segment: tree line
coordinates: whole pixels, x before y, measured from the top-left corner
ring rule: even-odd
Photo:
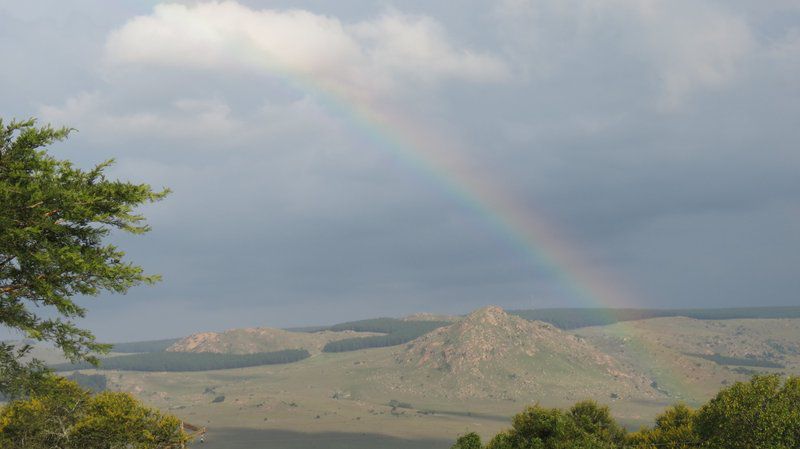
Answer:
[[[59,364],[51,367],[56,371],[66,371],[90,369],[134,371],[165,371],[169,372],[217,370],[290,363],[308,358],[310,354],[305,350],[292,349],[279,351],[248,354],[192,353],[176,352],[165,352],[132,354],[101,359],[97,366],[87,362]]]
[[[579,402],[569,409],[547,408],[538,405],[530,406],[514,417],[510,428],[496,435],[484,445],[477,433],[461,435],[450,449],[664,449],[800,449],[800,377],[790,377],[784,380],[778,375],[754,376],[749,382],[739,382],[722,390],[711,400],[696,410],[682,404],[673,405],[660,414],[652,427],[645,427],[635,432],[628,432],[613,419],[607,406],[601,406],[593,401]]]
[[[717,353],[713,354],[685,353],[687,355],[696,357],[711,361],[719,365],[728,366],[742,366],[749,367],[772,368],[776,368],[781,369],[786,367],[783,364],[767,360],[756,358],[752,358],[730,357],[721,355]]]
[[[339,324],[330,327],[329,330],[336,331],[353,330],[351,331],[384,333],[385,335],[362,337],[356,337],[329,342],[323,347],[323,352],[343,352],[364,349],[399,345],[410,341],[443,326],[452,324],[444,321],[409,321],[392,318],[376,318]]]

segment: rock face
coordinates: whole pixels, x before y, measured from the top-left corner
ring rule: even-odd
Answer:
[[[348,338],[373,335],[379,335],[373,333],[346,331],[325,331],[309,333],[303,332],[295,332],[271,328],[244,328],[229,330],[221,333],[209,332],[193,334],[178,341],[169,347],[166,351],[175,352],[204,352],[242,354],[278,351],[288,349],[305,349],[312,354],[319,353],[328,342]]]
[[[508,314],[497,306],[489,306],[473,312],[464,319],[449,326],[438,329],[411,342],[406,348],[407,360],[420,367],[425,366],[458,374],[470,371],[479,371],[482,364],[499,362],[507,358],[532,358],[543,349],[571,356],[582,356],[599,368],[612,367],[613,361],[610,356],[601,353],[571,334],[566,333],[547,323],[527,320]]]
[[[582,339],[543,322],[525,320],[508,314],[499,307],[490,306],[475,311],[462,320],[415,339],[396,354],[396,362],[404,367],[420,371],[441,373],[440,382],[444,382],[464,396],[503,394],[522,389],[537,390],[546,385],[554,385],[567,390],[586,388],[593,384],[605,384],[612,391],[630,392],[647,388],[644,376],[623,372],[617,360],[594,347]]]
[[[446,371],[456,374],[479,370],[481,363],[508,356],[512,352],[531,357],[538,351],[532,336],[541,332],[540,326],[516,317],[511,317],[498,307],[490,306],[473,312],[463,320],[450,326],[438,329],[411,342],[406,348],[406,360],[418,367],[428,367]]]

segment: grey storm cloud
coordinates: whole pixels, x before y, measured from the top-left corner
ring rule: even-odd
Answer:
[[[637,293],[635,305],[657,307],[775,305],[797,304],[800,239],[800,155],[798,151],[800,104],[800,10],[794,2],[507,0],[495,2],[467,2],[455,9],[450,2],[276,2],[164,2],[3,2],[0,6],[0,48],[9,69],[1,72],[3,118],[33,116],[80,130],[52,151],[85,164],[115,157],[114,176],[172,188],[175,194],[145,210],[155,230],[146,236],[116,238],[132,260],[165,277],[159,286],[135,289],[126,296],[86,300],[91,312],[84,323],[109,340],[146,338],[253,325],[292,326],[425,311],[460,313],[490,302],[511,308],[585,305],[588,300],[573,296],[553,270],[530,256],[530,251],[443,185],[444,173],[431,175],[409,161],[351,115],[347,104],[378,112],[435,130],[523,212],[545,218],[560,230],[585,259]],[[146,336],[136,322],[151,323]]]

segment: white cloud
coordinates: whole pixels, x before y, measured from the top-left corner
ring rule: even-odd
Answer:
[[[376,67],[408,74],[431,82],[446,78],[462,78],[475,81],[491,81],[503,78],[507,75],[506,68],[502,62],[491,56],[467,50],[457,50],[448,43],[445,31],[437,21],[428,17],[420,17],[391,13],[372,21],[363,22],[350,27],[354,35],[363,42],[371,64]]]
[[[390,92],[404,79],[433,83],[448,79],[460,79],[474,81],[497,81],[507,76],[507,68],[501,60],[489,55],[457,48],[449,43],[442,27],[432,18],[390,12],[374,20],[347,24],[338,19],[301,10],[254,10],[233,1],[204,3],[191,6],[176,4],[157,5],[152,14],[132,19],[111,34],[106,45],[107,60],[113,65],[127,64],[188,67],[218,70],[251,70],[273,72],[291,77],[304,77],[351,94],[367,92],[371,95]]]

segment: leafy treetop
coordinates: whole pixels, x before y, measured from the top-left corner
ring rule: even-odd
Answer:
[[[458,438],[451,449],[673,449],[800,449],[800,377],[790,377],[783,379],[777,375],[754,376],[749,382],[739,382],[721,391],[712,399],[696,411],[682,404],[673,405],[656,418],[655,426],[627,434],[612,418],[607,407],[602,407],[591,401],[579,402],[567,412],[554,408],[545,408],[538,405],[529,407],[513,418],[511,428],[496,435],[484,446],[476,433],[469,433]]]
[[[5,124],[0,119],[0,326],[21,331],[32,339],[52,342],[72,361],[84,359],[96,363],[93,353],[107,350],[108,346],[97,343],[91,332],[75,326],[72,320],[84,316],[86,310],[74,302],[73,297],[84,295],[95,296],[104,291],[123,293],[137,284],[156,282],[160,277],[145,274],[140,267],[124,260],[124,252],[104,241],[114,229],[139,235],[149,230],[144,217],[136,212],[137,206],[160,200],[168,194],[168,190],[155,191],[148,185],[106,179],[104,172],[113,161],[105,161],[88,170],[77,168],[70,161],[53,158],[44,148],[52,143],[66,139],[71,130],[67,128],[37,127],[34,119]],[[12,384],[8,377],[25,366],[19,365],[20,353],[7,344],[0,344],[0,373],[6,377],[0,380],[0,391]],[[51,311],[45,317],[35,310],[41,306]]]
[[[141,405],[130,393],[106,392],[93,395],[73,382],[50,374],[37,386],[37,390],[27,399],[14,401],[0,410],[0,447],[12,449],[73,449],[94,448],[179,449],[190,439],[182,429],[181,420]]]

